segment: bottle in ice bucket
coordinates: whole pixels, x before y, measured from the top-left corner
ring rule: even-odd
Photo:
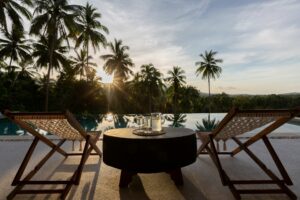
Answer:
[[[152,127],[151,127],[153,132],[158,132],[162,131],[162,125],[164,122],[165,121],[163,116],[162,113],[151,113],[151,123]]]

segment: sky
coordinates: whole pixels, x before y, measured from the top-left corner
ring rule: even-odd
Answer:
[[[179,66],[186,72],[187,84],[197,87],[202,92],[208,92],[207,80],[202,80],[201,76],[197,77],[195,73],[196,69],[195,62],[200,60],[200,54],[208,50],[218,51],[216,58],[224,59],[221,65],[223,71],[219,79],[212,81],[211,85],[212,93],[224,92],[230,94],[272,94],[296,92],[300,92],[300,0],[294,0],[179,0],[91,0],[88,2],[95,6],[102,15],[101,23],[109,28],[110,32],[106,39],[112,42],[114,38],[122,39],[124,44],[130,47],[129,53],[135,64],[134,72],[138,71],[141,65],[151,63],[167,76],[167,71],[171,70],[173,66]],[[108,51],[103,48],[93,56],[98,66],[98,72],[105,82],[111,79],[102,71],[103,61],[98,57]],[[78,0],[70,0],[71,3],[84,5],[87,1]]]

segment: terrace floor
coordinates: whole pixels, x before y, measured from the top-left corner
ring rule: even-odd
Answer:
[[[118,186],[120,170],[105,165],[96,155],[89,158],[84,169],[80,185],[72,187],[67,199],[103,199],[107,200],[111,199],[134,200],[132,199],[145,200],[153,199],[174,200],[186,199],[191,200],[195,199],[200,200],[221,200],[234,199],[228,187],[222,186],[217,170],[208,156],[205,155],[197,158],[196,162],[191,165],[182,168],[184,182],[184,186],[176,187],[170,178],[166,173],[146,174],[139,174],[133,180],[129,188],[121,189]],[[10,184],[30,144],[31,140],[22,140],[14,141],[0,139],[0,199],[6,199],[6,195],[14,188]],[[298,197],[300,197],[300,139],[270,139],[273,145],[286,168],[294,184],[290,189],[295,192]],[[248,157],[244,152],[234,157],[222,156],[223,166],[227,170],[230,177],[239,178],[244,177],[257,179],[266,178],[262,172]],[[56,154],[46,164],[34,178],[37,180],[42,178],[51,179],[65,179],[70,177],[72,171],[76,166],[75,164],[79,162],[79,158],[73,157],[64,160],[60,155]],[[250,148],[266,162],[271,169],[276,169],[262,142],[258,142]],[[48,152],[49,148],[43,144],[37,146],[37,150],[29,167],[34,165]],[[289,199],[284,195],[243,195],[244,199]],[[17,195],[15,199],[58,199],[58,195]],[[62,147],[71,151],[71,142],[68,142]],[[98,141],[98,145],[102,148],[102,141]],[[233,143],[229,142],[227,146],[232,147]],[[35,190],[39,187],[35,185]],[[77,143],[76,151],[79,145]]]

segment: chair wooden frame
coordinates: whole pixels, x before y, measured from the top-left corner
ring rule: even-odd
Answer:
[[[16,186],[10,193],[7,197],[7,199],[12,199],[18,194],[47,194],[60,193],[60,199],[65,199],[73,184],[74,185],[78,185],[80,181],[82,172],[84,167],[85,163],[90,155],[97,155],[101,158],[102,153],[96,144],[97,141],[101,135],[101,131],[97,132],[93,137],[84,130],[75,118],[71,113],[67,111],[64,113],[29,113],[11,112],[7,110],[4,113],[9,119],[18,125],[23,129],[31,133],[34,137],[33,141],[28,150],[15,176],[11,185]],[[85,142],[85,145],[82,153],[68,153],[64,151],[61,147],[67,139],[62,139],[56,144],[38,132],[31,126],[25,122],[19,119],[17,116],[24,116],[28,117],[33,116],[45,117],[46,118],[50,116],[54,117],[57,116],[62,117],[67,120],[72,127],[79,132]],[[81,156],[80,162],[77,168],[69,180],[61,181],[63,180],[31,180],[33,176],[37,173],[46,162],[55,152],[59,153],[66,158],[69,156]],[[31,171],[22,179],[23,174],[37,145],[39,141],[40,141],[49,146],[51,149]],[[53,189],[25,190],[22,188],[26,185],[65,185],[64,189]],[[94,149],[95,153],[92,152]]]
[[[274,149],[270,141],[267,136],[269,134],[276,129],[281,126],[300,113],[300,108],[289,110],[240,110],[234,107],[224,118],[213,132],[204,135],[203,133],[198,133],[199,138],[202,140],[202,143],[198,150],[198,154],[208,154],[211,158],[216,166],[221,179],[221,181],[224,186],[228,186],[235,198],[236,199],[241,199],[241,194],[263,194],[280,193],[284,193],[292,199],[297,199],[297,197],[286,185],[293,185],[293,184],[287,172]],[[241,113],[280,113],[280,112],[284,113],[288,112],[290,116],[281,117],[276,120],[261,131],[247,140],[247,141],[243,143],[235,137],[230,138],[239,146],[232,151],[218,152],[216,147],[214,143],[215,138],[226,125],[227,123],[231,121],[236,114]],[[229,177],[223,168],[220,160],[219,155],[229,155],[234,156],[243,150],[265,173],[270,179],[268,180],[250,180],[246,179],[240,180],[233,180],[229,178]],[[283,179],[281,179],[264,164],[248,147],[256,142],[261,139],[262,140],[271,156]],[[235,185],[254,185],[257,184],[270,184],[277,185],[280,189],[237,189]]]

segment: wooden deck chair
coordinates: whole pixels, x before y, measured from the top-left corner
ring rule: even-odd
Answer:
[[[85,131],[71,113],[67,111],[64,113],[27,113],[11,112],[7,110],[4,113],[9,119],[34,136],[34,139],[26,154],[24,159],[13,180],[12,186],[16,186],[13,190],[7,197],[7,199],[13,199],[18,194],[26,194],[59,193],[61,199],[65,199],[72,186],[79,184],[83,168],[86,161],[90,155],[97,155],[101,157],[102,153],[96,145],[96,143],[100,136],[101,132],[96,132],[96,134],[90,134]],[[56,151],[64,157],[73,156],[81,156],[80,162],[77,168],[69,180],[61,181],[63,180],[30,180]],[[48,145],[51,149],[41,161],[22,179],[21,179],[25,169],[39,141],[40,141]],[[85,141],[84,149],[82,153],[66,153],[61,147],[66,140],[76,140]],[[29,190],[21,189],[26,185],[65,185],[64,189],[47,189]],[[56,144],[38,132],[36,129],[41,129],[59,137],[61,140]],[[92,152],[94,149],[95,153]]]
[[[296,196],[286,185],[292,185],[292,182],[279,158],[271,144],[267,136],[269,134],[273,131],[287,122],[300,113],[300,107],[292,110],[240,110],[234,107],[224,118],[212,132],[208,133],[202,132],[197,133],[198,137],[201,139],[202,143],[198,150],[198,154],[209,154],[214,163],[217,167],[223,185],[228,186],[236,199],[241,199],[241,194],[254,194],[285,193],[292,199],[296,199]],[[231,180],[223,168],[218,155],[222,154],[234,156],[243,150],[243,151],[247,153],[250,157],[266,174],[271,179],[267,180]],[[265,145],[276,165],[283,179],[281,179],[265,165],[262,160],[257,157],[248,147],[254,143],[262,139]],[[214,144],[214,140],[218,141],[221,140],[225,141],[228,139],[232,139],[237,143],[238,147],[231,151],[227,151],[219,152]],[[279,189],[237,189],[235,185],[254,185],[257,184],[266,184],[277,185]],[[236,136],[253,130],[262,127],[263,129],[243,143],[234,136]]]

